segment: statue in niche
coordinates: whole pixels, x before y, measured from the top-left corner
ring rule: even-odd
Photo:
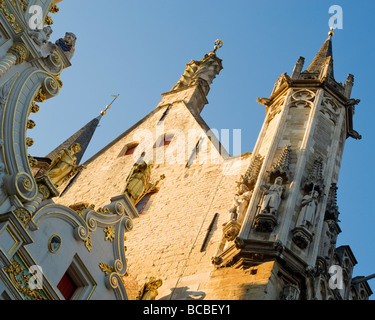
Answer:
[[[63,51],[68,60],[71,60],[74,54],[75,50],[75,46],[77,38],[76,35],[70,32],[66,32],[65,37],[60,39],[56,41],[56,45],[60,47]]]
[[[127,179],[127,183],[124,191],[129,197],[133,204],[136,205],[144,194],[147,187],[149,183],[151,176],[151,170],[155,164],[148,164],[143,160],[139,163],[135,163]]]
[[[302,207],[297,224],[297,227],[304,227],[308,230],[311,230],[314,224],[315,220],[316,213],[318,205],[319,192],[315,190],[314,190],[311,195],[307,195],[303,197],[302,202]]]
[[[46,174],[54,185],[57,187],[61,186],[62,184],[86,166],[82,165],[76,165],[77,159],[75,155],[81,151],[81,147],[79,143],[76,143],[71,146],[71,149],[64,149],[57,154],[52,161],[50,166]]]
[[[155,164],[150,164],[146,163],[143,158],[143,157],[133,165],[132,169],[127,178],[124,192],[128,195],[133,204],[136,205],[142,198],[146,194],[152,192],[158,191],[160,182],[165,179],[165,175],[161,175],[159,180],[154,183],[150,182],[151,176],[151,171]]]
[[[337,233],[335,229],[335,221],[331,220],[325,220],[323,226],[323,233],[322,231],[323,238],[323,242],[320,255],[326,259],[327,259],[329,263],[331,259],[336,245]]]
[[[241,222],[243,218],[243,215],[249,204],[252,195],[252,191],[250,191],[248,187],[244,184],[240,184],[238,188],[238,191],[235,196],[233,206],[229,211],[231,215],[229,220],[232,220]]]
[[[265,195],[263,201],[261,205],[261,213],[268,213],[276,215],[282,199],[284,191],[284,189],[283,184],[282,186],[283,181],[282,177],[277,177],[275,180],[274,185],[266,185],[262,186],[263,191],[264,189]]]
[[[158,294],[158,293],[157,289],[161,287],[163,283],[161,279],[156,279],[153,277],[151,277],[149,282],[143,285],[143,286],[139,292],[138,296],[137,296],[136,300],[146,300],[150,301],[151,300],[155,300]]]

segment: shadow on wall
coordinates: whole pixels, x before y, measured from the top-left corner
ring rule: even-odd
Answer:
[[[169,295],[162,297],[157,300],[202,300],[204,299],[206,295],[204,292],[200,291],[188,291],[189,287],[184,286],[186,287],[183,287],[171,289],[171,293]]]

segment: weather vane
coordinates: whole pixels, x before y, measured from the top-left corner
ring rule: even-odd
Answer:
[[[216,51],[223,47],[223,41],[221,39],[217,39],[215,42],[214,51],[212,52],[216,53]]]
[[[101,111],[101,115],[105,116],[104,115],[106,114],[107,110],[111,108],[112,105],[120,95],[120,94],[116,95],[112,95],[112,97],[114,97],[113,101],[108,105],[107,105],[105,110]]]

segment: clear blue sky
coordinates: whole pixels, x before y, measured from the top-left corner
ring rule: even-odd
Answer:
[[[224,46],[217,55],[223,60],[224,70],[215,81],[208,96],[209,103],[201,114],[212,129],[242,129],[242,152],[252,152],[265,115],[264,107],[255,102],[257,97],[268,97],[278,76],[286,71],[290,75],[299,56],[304,56],[308,65],[327,37],[329,16],[328,10],[331,5],[339,5],[343,8],[344,22],[342,30],[336,30],[333,42],[336,81],[344,82],[349,72],[355,75],[353,98],[361,99],[354,120],[355,129],[364,136],[362,141],[347,140],[339,183],[338,198],[342,233],[339,238],[339,245],[350,245],[359,263],[355,269],[353,276],[375,274],[375,212],[373,207],[375,190],[374,155],[375,136],[373,96],[374,58],[374,20],[375,3],[371,1],[328,1],[272,0],[260,1],[238,0],[234,1],[212,0],[197,1],[153,0],[134,1],[122,0],[99,1],[95,0],[65,0],[59,4],[60,12],[51,16],[54,20],[52,41],[62,37],[66,31],[73,31],[78,37],[76,53],[72,61],[73,66],[63,72],[61,79],[64,84],[59,96],[43,104],[39,113],[31,117],[38,125],[29,135],[36,141],[29,153],[36,156],[44,156],[97,115],[112,100],[111,95],[121,93],[120,98],[103,119],[95,135],[84,159],[90,157],[155,108],[161,98],[161,94],[170,90],[184,72],[186,63],[193,59],[198,60],[213,49],[213,43],[218,37],[224,40]],[[375,280],[370,280],[370,285],[375,289]]]

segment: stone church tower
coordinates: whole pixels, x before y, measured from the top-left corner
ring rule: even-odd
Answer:
[[[227,228],[236,229],[236,237],[231,237],[213,260],[216,265],[224,268],[217,271],[215,277],[225,276],[228,267],[236,269],[238,278],[242,278],[242,298],[277,299],[352,299],[357,295],[353,286],[352,273],[356,261],[349,247],[336,248],[336,241],[340,231],[336,199],[337,185],[345,141],[350,137],[357,139],[362,138],[353,128],[354,107],[360,102],[351,98],[353,83],[353,76],[349,74],[344,85],[335,80],[333,68],[332,41],[332,31],[309,67],[304,71],[304,57],[299,58],[291,76],[284,74],[279,77],[269,98],[258,99],[266,108],[266,117],[253,153],[254,166],[258,167],[257,176],[245,175],[240,182],[249,187],[251,198],[246,214],[242,217],[234,217],[227,223]],[[331,276],[336,267],[340,272],[340,285],[333,285]],[[362,295],[367,296],[370,291],[364,283]],[[257,275],[254,281],[250,274]]]
[[[338,178],[345,142],[349,138],[362,139],[353,128],[354,108],[360,101],[350,98],[354,79],[350,74],[343,85],[334,79],[331,30],[329,36],[308,68],[304,71],[304,58],[299,58],[291,75],[283,74],[277,80],[270,97],[257,100],[266,107],[266,117],[257,142],[252,153],[231,157],[199,114],[208,102],[206,97],[213,81],[222,69],[222,61],[215,55],[222,42],[217,42],[214,50],[199,61],[192,60],[186,67],[186,71],[169,92],[162,94],[162,100],[153,111],[85,163],[86,168],[64,190],[56,202],[73,207],[82,200],[102,206],[114,195],[126,193],[139,215],[133,219],[133,231],[126,236],[128,271],[124,279],[130,300],[136,298],[140,286],[154,278],[159,279],[157,299],[165,300],[172,299],[263,299],[367,299],[373,293],[364,278],[352,278],[353,268],[357,262],[349,246],[336,248],[336,241],[340,231],[336,198]]]

